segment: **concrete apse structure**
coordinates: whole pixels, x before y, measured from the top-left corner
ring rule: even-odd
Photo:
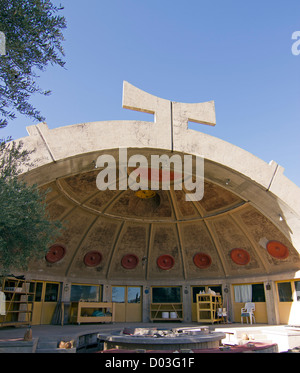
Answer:
[[[242,149],[225,141],[188,128],[188,121],[212,125],[216,123],[214,101],[191,104],[170,101],[154,96],[124,81],[123,90],[123,108],[154,114],[154,121],[99,121],[49,129],[45,122],[27,128],[29,136],[22,138],[25,148],[37,150],[31,156],[35,166],[23,173],[29,183],[37,183],[40,188],[51,188],[47,202],[51,217],[65,222],[66,230],[44,260],[31,262],[26,278],[43,283],[59,283],[59,299],[69,305],[73,285],[91,285],[100,289],[100,301],[114,301],[114,294],[123,294],[123,301],[116,301],[116,321],[150,321],[153,289],[179,289],[183,321],[196,321],[195,294],[210,289],[220,294],[231,321],[240,321],[240,310],[244,303],[237,290],[245,285],[252,287],[256,309],[256,322],[273,324],[286,323],[299,323],[300,277],[300,189],[284,176],[283,168],[273,161],[268,164]],[[152,195],[137,193],[132,189],[99,191],[95,182],[101,168],[96,168],[97,159],[101,154],[111,155],[118,161],[119,149],[127,149],[127,158],[139,153],[148,159],[154,154],[202,156],[204,160],[204,197],[198,201],[186,201],[186,189],[175,190],[172,184],[169,190],[156,190]],[[129,301],[129,292],[137,290],[136,302]],[[70,310],[67,306],[64,317],[65,321],[70,320]],[[123,173],[117,161],[117,177]],[[133,303],[138,303],[137,309],[133,311]]]

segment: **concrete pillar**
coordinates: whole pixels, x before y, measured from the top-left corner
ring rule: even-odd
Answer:
[[[111,302],[111,285],[103,285],[103,291],[102,298],[103,302]]]
[[[61,290],[61,301],[63,305],[62,310],[63,314],[62,315],[62,320],[64,325],[69,323],[70,309],[71,287],[71,283],[68,282],[68,281],[60,283],[62,287]]]
[[[183,312],[184,322],[191,322],[192,318],[192,310],[191,291],[191,287],[189,286],[183,286],[182,289],[183,295],[182,293],[183,308]]]
[[[142,290],[143,290],[143,294],[142,301],[143,302],[142,307],[142,321],[145,322],[149,322],[150,320],[150,313],[151,295],[151,291],[149,286],[145,286]]]
[[[227,312],[229,321],[233,322],[235,317],[234,310],[234,304],[233,285],[223,285],[222,292],[223,296],[223,299],[224,305],[226,301],[226,304]]]
[[[276,325],[280,323],[279,320],[278,302],[276,301],[277,297],[276,289],[276,285],[274,281],[265,281],[264,284],[265,290],[266,306],[267,310],[268,324]]]
[[[71,292],[71,283],[67,282],[62,282],[61,300],[63,302],[70,302]]]
[[[233,311],[233,303],[232,290],[231,292],[232,287],[227,284],[222,284],[222,292],[223,304],[223,308],[226,308],[228,321],[233,321],[234,316]]]

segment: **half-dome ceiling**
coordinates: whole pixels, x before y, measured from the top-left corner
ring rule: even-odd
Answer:
[[[185,201],[185,190],[176,190],[171,186],[170,190],[158,190],[152,193],[142,191],[136,192],[130,189],[101,191],[97,188],[96,180],[99,170],[92,170],[58,178],[42,188],[52,188],[48,196],[48,209],[52,219],[59,219],[64,222],[66,229],[56,244],[51,249],[45,259],[31,264],[31,271],[42,271],[54,276],[65,276],[96,281],[115,279],[146,280],[152,281],[165,279],[180,280],[213,279],[246,275],[270,274],[288,270],[299,270],[300,264],[298,253],[279,229],[249,202],[236,195],[224,187],[205,179],[204,196],[200,201]]]

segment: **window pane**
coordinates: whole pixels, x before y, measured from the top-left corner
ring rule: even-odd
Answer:
[[[41,300],[42,292],[43,283],[38,282],[36,285],[35,301],[38,302],[42,301]]]
[[[121,303],[125,303],[125,287],[112,287],[112,302]]]
[[[45,298],[45,302],[57,302],[58,298],[58,294],[59,284],[57,284],[47,283],[46,285]]]
[[[280,302],[291,302],[293,301],[292,294],[291,284],[290,282],[287,282],[283,283],[278,283],[278,290],[279,298]]]
[[[35,300],[34,297],[33,293],[34,295],[36,285],[35,282],[30,282],[29,285],[29,293],[30,293],[32,294],[28,295],[28,301],[31,302]]]
[[[252,287],[252,302],[265,302],[265,298],[264,285],[262,284],[253,284]]]
[[[88,301],[94,301],[98,302],[99,300],[100,288],[99,286],[85,285],[72,285],[71,288],[71,301],[76,302],[81,301],[79,300]]]
[[[198,287],[193,287],[192,290],[193,299],[193,303],[196,303],[197,301],[197,297],[196,297],[200,292],[201,290],[201,292],[205,291],[205,287],[203,286],[198,286],[200,287],[196,286]]]
[[[253,301],[252,300],[252,285],[235,285],[234,288],[234,294],[235,302],[240,303],[244,303]]]
[[[214,291],[215,291],[216,294],[220,293],[218,294],[222,295],[222,286],[209,286],[210,289]]]
[[[152,302],[155,303],[180,303],[181,301],[181,288],[179,287],[153,287],[152,290]]]
[[[297,301],[300,301],[300,281],[295,281],[295,287],[297,299]]]
[[[248,302],[265,302],[265,297],[264,286],[261,282],[261,284],[241,285],[234,285],[235,302],[245,303]]]
[[[141,301],[141,296],[140,298],[141,292],[140,287],[128,287],[128,291],[127,302],[130,303],[140,303]]]

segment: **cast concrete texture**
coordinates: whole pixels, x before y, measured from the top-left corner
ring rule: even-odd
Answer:
[[[104,285],[104,298],[110,300],[110,286],[119,284],[142,285],[146,288],[156,284],[175,284],[184,286],[184,299],[190,301],[190,285],[203,283],[228,285],[233,282],[258,280],[271,283],[276,280],[299,277],[300,261],[300,189],[284,176],[282,167],[273,161],[268,164],[236,146],[216,138],[188,128],[188,120],[211,125],[216,124],[214,102],[190,104],[169,101],[152,95],[124,82],[123,91],[123,108],[154,113],[154,122],[134,121],[109,121],[85,123],[51,129],[44,123],[28,127],[29,136],[21,139],[26,149],[35,149],[31,160],[35,166],[24,170],[24,176],[28,182],[36,183],[42,188],[51,187],[52,191],[48,196],[48,206],[51,217],[64,221],[67,228],[58,242],[66,247],[66,254],[60,261],[52,264],[44,260],[31,264],[29,274],[31,278],[62,281],[64,284],[74,282],[98,283]],[[139,199],[132,190],[114,190],[100,191],[96,185],[96,179],[101,169],[94,168],[100,154],[111,154],[118,160],[119,148],[127,149],[128,155],[141,154],[149,160],[152,154],[182,155],[187,154],[204,157],[205,190],[203,199],[199,201],[185,201],[187,190],[159,190],[153,199]],[[282,259],[274,258],[266,249],[267,241],[279,241],[288,248],[288,256]],[[233,248],[241,248],[249,253],[250,260],[246,265],[235,264],[230,255]],[[83,261],[85,254],[96,250],[102,254],[101,263],[94,267],[87,267]],[[175,265],[167,271],[157,267],[157,258],[163,254],[172,255]],[[207,268],[198,268],[192,259],[198,253],[208,254],[212,261]],[[121,261],[125,254],[133,254],[139,259],[135,269],[123,268]],[[271,305],[268,310],[269,321],[276,322],[276,313]],[[150,301],[144,293],[145,308]],[[69,294],[64,293],[66,300]]]

